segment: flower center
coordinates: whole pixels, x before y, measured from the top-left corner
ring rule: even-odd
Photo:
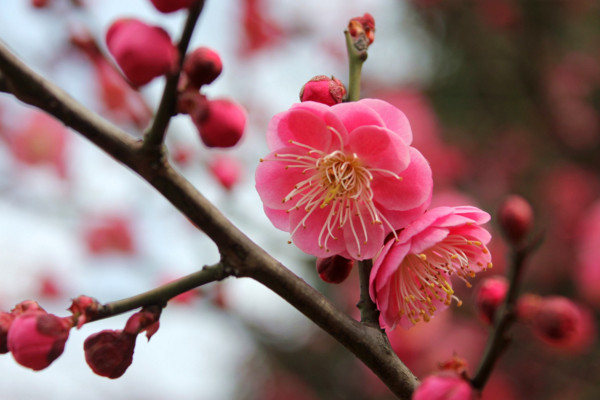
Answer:
[[[282,199],[282,203],[293,202],[293,206],[288,209],[287,213],[304,209],[306,213],[291,231],[292,235],[300,229],[305,229],[307,220],[315,211],[323,209],[328,211],[324,220],[318,219],[322,226],[317,241],[319,247],[328,251],[328,241],[339,239],[337,231],[348,225],[358,250],[356,257],[360,257],[360,247],[368,243],[367,224],[379,224],[384,223],[393,231],[393,227],[378,210],[374,204],[371,182],[374,178],[373,173],[387,174],[399,179],[398,175],[391,171],[377,168],[371,168],[363,163],[355,153],[347,153],[342,149],[327,153],[301,143],[290,141],[292,145],[308,150],[306,155],[274,153],[273,159],[266,159],[262,161],[277,161],[285,163],[285,169],[296,168],[301,170],[306,179],[296,183],[293,189]],[[343,144],[340,136],[340,143]]]
[[[408,254],[402,262],[398,271],[394,276],[394,285],[399,288],[398,305],[400,318],[405,315],[414,324],[422,319],[427,323],[436,311],[435,303],[449,306],[452,300],[456,300],[459,307],[463,303],[455,294],[449,281],[451,275],[456,275],[471,288],[471,284],[466,279],[476,274],[471,265],[480,254],[489,252],[481,242],[467,239],[463,236],[450,234],[443,241],[418,254]],[[478,267],[486,269],[492,268],[491,262],[484,266],[476,262]]]

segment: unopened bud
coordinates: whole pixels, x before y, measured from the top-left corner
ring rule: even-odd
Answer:
[[[342,102],[346,94],[346,89],[341,81],[334,77],[330,78],[324,75],[318,75],[309,80],[302,88],[300,94],[300,101],[313,101],[325,104],[331,106]]]
[[[325,258],[317,258],[316,267],[320,278],[325,282],[337,284],[343,282],[349,275],[353,266],[354,261],[350,260],[338,255]]]
[[[243,171],[243,166],[236,158],[220,155],[212,159],[209,165],[209,169],[212,174],[225,189],[231,190],[239,181]]]
[[[95,299],[85,295],[81,295],[73,300],[71,305],[69,309],[72,313],[78,329],[86,323],[92,320],[97,314],[101,306],[99,302]]]
[[[126,77],[135,85],[139,86],[149,83],[153,78],[172,72],[177,68],[178,50],[173,44],[167,32],[162,28],[148,25],[138,20],[132,19],[119,19],[112,24],[106,34],[107,47]]]
[[[500,276],[496,276],[484,279],[478,287],[475,300],[478,315],[482,321],[488,324],[493,324],[497,310],[505,298],[508,288],[508,283],[505,277]]]
[[[136,339],[136,335],[117,330],[104,330],[88,337],[84,343],[84,351],[86,361],[95,374],[113,379],[117,378],[123,375],[132,362]]]
[[[534,331],[541,339],[550,344],[559,345],[570,342],[581,328],[581,313],[577,306],[570,300],[566,298],[557,296],[543,298],[538,310],[533,317],[532,323],[532,327]]]
[[[17,304],[11,311],[14,316],[18,316],[24,314],[32,312],[46,312],[36,301],[32,300],[26,300]]]
[[[231,147],[237,144],[243,135],[246,122],[246,114],[243,108],[235,102],[226,99],[208,100],[207,107],[207,114],[202,118],[197,118],[192,114],[192,119],[198,130],[201,138],[204,144],[209,147],[217,147],[226,148]]]
[[[532,228],[534,219],[533,210],[529,202],[519,195],[510,195],[502,202],[498,209],[498,222],[504,235],[511,244],[516,245],[520,244],[530,232]]]
[[[221,73],[223,68],[221,58],[217,52],[207,47],[200,47],[189,53],[186,57],[182,68],[186,81],[186,86],[198,89],[202,86],[213,82]]]
[[[8,348],[17,362],[26,367],[36,370],[40,370],[46,368],[57,358],[62,354],[69,332],[72,327],[72,320],[69,318],[60,318],[54,315],[43,312],[31,312],[19,316],[13,321],[8,332],[7,343]]]
[[[147,306],[140,311],[134,314],[129,318],[123,331],[130,334],[137,335],[145,330],[148,340],[154,335],[159,328],[160,325],[159,320],[162,309],[158,306]]]
[[[439,373],[425,378],[413,394],[412,400],[472,400],[476,398],[476,393],[467,380],[461,376],[453,373]]]
[[[359,43],[362,41],[366,42],[364,43],[365,49],[374,42],[375,30],[375,22],[373,17],[370,13],[365,13],[362,17],[358,17],[352,18],[349,22],[348,29],[349,33],[355,44]]]
[[[8,332],[12,323],[15,318],[11,313],[4,312],[0,312],[0,354],[4,354],[9,351],[7,341]]]

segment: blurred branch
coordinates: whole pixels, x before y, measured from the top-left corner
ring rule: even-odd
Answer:
[[[63,91],[28,68],[0,42],[0,69],[6,80],[9,91],[22,101],[46,111],[76,130],[114,158],[126,165],[146,180],[179,210],[209,236],[221,251],[222,276],[249,277],[261,283],[276,293],[320,327],[359,358],[401,399],[409,399],[419,381],[398,358],[391,348],[384,332],[379,329],[359,323],[338,309],[324,296],[273,258],[240,231],[184,177],[174,170],[163,155],[143,146],[120,129],[108,123],[82,106]],[[207,279],[213,276],[205,272]]]
[[[494,327],[492,332],[488,339],[484,353],[476,372],[471,380],[471,384],[475,389],[482,390],[491,374],[495,364],[507,348],[510,343],[510,338],[507,332],[516,319],[516,302],[518,297],[523,269],[527,258],[541,243],[543,239],[543,235],[539,235],[532,240],[529,244],[523,247],[511,249],[511,263],[508,272],[509,288],[503,303],[499,309],[499,313],[495,320]]]
[[[223,280],[228,276],[224,271],[223,265],[219,263],[212,266],[205,266],[201,270],[188,275],[143,293],[124,299],[104,304],[93,317],[89,322],[107,318],[148,305],[157,305],[164,308],[169,300],[178,295],[211,282]]]
[[[179,57],[178,69],[175,73],[167,75],[166,83],[160,103],[151,126],[146,133],[144,139],[144,147],[149,148],[155,148],[163,143],[171,117],[176,114],[177,90],[182,65],[196,24],[204,5],[204,0],[198,2],[190,8],[181,38],[177,46]]]

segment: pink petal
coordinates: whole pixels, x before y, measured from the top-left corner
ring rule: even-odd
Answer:
[[[338,104],[331,107],[331,111],[345,126],[348,132],[351,132],[358,127],[370,125],[382,127],[386,125],[377,112],[371,108],[358,102],[347,102]]]
[[[422,155],[415,149],[410,147],[411,161],[408,167],[399,174],[402,180],[382,174],[378,174],[377,178],[372,181],[371,186],[374,194],[374,198],[384,207],[391,210],[407,210],[419,207],[430,199],[433,186],[431,171],[428,163]]]
[[[376,207],[381,211],[382,215],[396,231],[400,229],[405,228],[420,217],[421,217],[427,208],[429,202],[425,202],[420,206],[410,210],[403,210],[399,211],[395,210],[388,210],[383,207],[380,207],[376,202]]]
[[[472,220],[477,224],[482,224],[488,222],[490,219],[490,215],[486,212],[481,210],[476,207],[470,206],[457,206],[459,207],[454,207],[455,213],[466,217]]]
[[[410,161],[409,147],[397,136],[393,134],[388,130],[383,128],[372,126],[366,126],[357,128],[350,133],[348,144],[352,152],[356,153],[361,161],[370,168],[375,168],[387,170],[398,174],[406,169]]]
[[[283,199],[293,190],[295,185],[311,176],[303,173],[301,168],[286,168],[287,163],[283,161],[271,161],[275,159],[275,153],[271,153],[266,156],[264,161],[260,162],[256,171],[256,189],[264,205],[270,208],[277,209],[288,209],[294,205],[298,197],[290,201],[284,203]],[[280,148],[281,153],[296,154],[304,153],[304,151],[296,147]]]
[[[276,228],[286,232],[290,232],[290,217],[289,213],[285,210],[281,210],[269,208],[265,206],[263,208],[267,217],[268,217],[271,222]]]
[[[364,104],[376,111],[385,123],[385,127],[393,131],[409,146],[412,142],[412,132],[410,124],[405,114],[400,110],[391,104],[379,99],[363,99],[358,102]]]
[[[331,206],[323,208],[316,207],[302,224],[302,220],[306,217],[307,213],[306,209],[294,210],[290,211],[290,231],[295,231],[292,235],[292,240],[299,249],[309,254],[319,257],[326,257],[338,254],[345,249],[345,244],[342,230],[337,229],[334,232],[336,239],[329,238],[327,242],[327,248],[320,246],[318,240],[326,221]],[[324,239],[326,233],[321,237]]]
[[[343,226],[344,237],[347,251],[353,259],[360,260],[373,258],[381,248],[385,239],[384,228],[382,224],[372,222],[367,211],[363,209],[362,214],[362,224],[361,218],[354,214]]]
[[[434,246],[438,243],[445,239],[449,235],[449,230],[440,228],[433,227],[429,227],[429,228],[414,236],[411,241],[411,254],[417,254],[421,253],[427,249]]]
[[[379,291],[386,285],[390,284],[390,280],[393,275],[398,269],[400,265],[410,250],[410,244],[398,242],[393,239],[388,244],[392,243],[387,253],[388,254],[383,254],[375,261],[374,266],[376,277],[375,291]],[[377,269],[375,269],[375,265],[379,265]]]

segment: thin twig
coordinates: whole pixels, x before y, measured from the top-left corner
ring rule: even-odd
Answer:
[[[369,292],[369,283],[372,266],[372,260],[371,259],[358,261],[359,276],[360,284],[360,299],[357,305],[361,314],[361,322],[374,327],[379,327],[379,312],[375,304],[370,297]]]
[[[204,0],[198,2],[190,8],[186,22],[180,39],[177,46],[179,57],[180,57],[177,71],[167,76],[166,83],[158,109],[153,120],[152,124],[145,134],[144,139],[144,148],[149,149],[156,148],[162,146],[171,117],[176,114],[177,91],[181,68],[195,27],[204,5]]]

